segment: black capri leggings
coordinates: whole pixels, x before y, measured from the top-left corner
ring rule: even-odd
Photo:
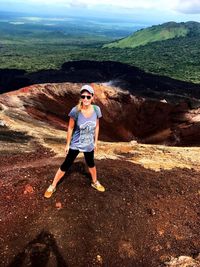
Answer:
[[[60,167],[61,171],[66,172],[71,166],[78,155],[80,151],[79,150],[69,149],[68,153],[64,161]],[[89,168],[91,168],[95,166],[94,161],[94,150],[90,152],[84,152],[84,154],[85,160]]]

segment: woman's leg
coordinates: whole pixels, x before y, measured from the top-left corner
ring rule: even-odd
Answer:
[[[94,161],[94,150],[90,152],[84,152],[84,156],[89,169],[89,171],[92,177],[92,182],[91,186],[101,192],[104,192],[105,190],[104,185],[103,187],[97,179],[97,172],[96,167]]]
[[[92,152],[84,152],[85,161],[86,161],[88,168],[92,178],[92,182],[95,183],[97,180],[97,172],[96,167],[94,161],[94,151],[90,151]]]
[[[65,171],[61,171],[61,169],[59,168],[56,173],[52,183],[52,185],[54,188],[58,185],[57,184],[64,175],[65,173]]]
[[[96,183],[97,179],[97,175],[96,166],[92,167],[93,168],[88,167],[88,168],[92,178],[93,183]]]
[[[78,154],[80,153],[78,152],[80,151],[76,150],[69,149],[69,151],[64,161],[61,165],[57,172],[56,173],[52,183],[53,188],[55,188],[57,184],[64,175],[66,171],[70,168]]]

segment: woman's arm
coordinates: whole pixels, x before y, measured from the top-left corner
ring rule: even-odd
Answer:
[[[95,138],[94,145],[96,151],[97,149],[97,145],[99,133],[99,120],[98,118],[96,122],[95,134]]]
[[[75,123],[74,119],[70,117],[68,126],[67,137],[67,143],[65,148],[65,152],[68,152],[70,144],[73,131]]]

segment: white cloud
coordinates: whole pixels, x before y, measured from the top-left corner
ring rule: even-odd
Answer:
[[[106,9],[108,12],[114,10],[119,10],[121,11],[126,10],[130,12],[134,10],[153,10],[159,12],[175,12],[191,14],[200,14],[200,0],[41,0],[7,0],[8,3],[16,3],[34,5],[44,5],[49,8],[53,7],[58,8],[85,8],[89,9],[98,8]]]
[[[145,9],[165,7],[168,8],[173,2],[178,0],[167,0],[169,1],[163,0],[112,0],[62,0],[33,0],[8,0],[8,2],[14,2],[30,4],[40,4],[58,6],[78,6],[83,7],[81,6],[88,7],[107,6],[107,7],[111,6],[123,8],[140,9]]]
[[[178,0],[175,6],[175,8],[178,12],[179,11],[183,13],[190,14],[200,14],[200,0]]]

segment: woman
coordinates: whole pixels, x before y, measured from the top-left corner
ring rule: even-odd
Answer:
[[[89,169],[92,179],[91,186],[99,191],[104,192],[105,189],[100,183],[97,179],[97,174],[96,167],[94,161],[94,152],[97,148],[97,144],[99,132],[99,118],[102,117],[101,111],[99,107],[95,105],[91,105],[94,97],[94,91],[92,87],[88,85],[83,85],[80,91],[80,100],[78,105],[72,108],[69,114],[69,122],[67,136],[67,143],[65,149],[67,155],[64,161],[58,170],[54,178],[53,183],[49,186],[44,195],[46,198],[50,198],[56,190],[56,186],[59,181],[70,167],[79,153],[80,152],[84,153],[85,160]]]

